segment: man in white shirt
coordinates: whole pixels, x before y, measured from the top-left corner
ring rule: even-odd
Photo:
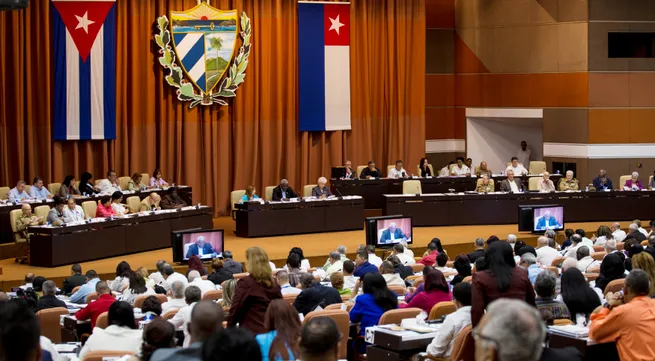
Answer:
[[[84,221],[85,217],[84,211],[80,206],[76,204],[75,199],[71,197],[68,199],[66,208],[64,206],[63,213],[64,221],[67,223],[79,222]]]
[[[12,202],[20,202],[24,200],[30,199],[30,195],[25,191],[26,187],[26,182],[22,180],[20,180],[19,182],[18,180],[16,187],[12,188],[8,193],[7,196],[9,201]]]
[[[395,273],[394,272],[393,264],[389,261],[385,261],[379,268],[379,270],[386,282],[387,286],[394,286],[405,287],[405,283],[402,279],[399,274]]]
[[[576,257],[578,261],[577,267],[582,273],[586,273],[590,267],[596,266],[596,265],[600,266],[600,262],[594,260],[590,255],[590,249],[585,246],[580,246],[576,252]]]
[[[162,284],[165,280],[163,276],[164,270],[164,266],[167,264],[165,260],[158,260],[156,264],[156,267],[158,271],[153,273],[149,275],[149,279],[154,281],[156,285],[157,284]]]
[[[575,232],[576,234],[580,235],[581,239],[581,244],[586,246],[590,248],[588,249],[593,249],[593,241],[586,237],[586,232],[582,229],[576,229]]]
[[[620,223],[616,222],[612,224],[611,228],[613,237],[616,242],[623,242],[627,236],[626,232],[622,230],[621,231]]]
[[[393,246],[392,254],[393,256],[397,256],[403,265],[408,266],[409,266],[416,263],[413,257],[410,257],[405,254],[405,248],[402,244],[398,243]]]
[[[506,169],[506,175],[511,169],[514,173],[514,174],[519,176],[528,174],[528,170],[524,167],[524,165],[518,162],[518,158],[516,157],[512,157],[511,159],[511,163]]]
[[[517,159],[518,157],[518,162],[529,167],[530,161],[534,160],[533,159],[532,152],[530,148],[528,148],[527,143],[526,141],[522,141],[521,146],[518,152]]]
[[[538,238],[538,246],[536,250],[537,254],[537,261],[543,266],[550,266],[555,258],[559,257],[559,253],[556,249],[549,247],[550,238],[542,236]]]
[[[638,231],[643,234],[647,239],[649,235],[649,232],[645,229],[642,227],[641,222],[639,219],[635,219],[634,221],[633,219],[633,223],[637,225],[638,227]]]
[[[543,178],[538,181],[538,188],[539,192],[552,192],[556,190],[553,181],[549,179],[550,174],[548,173],[550,172],[544,171],[542,177]]]
[[[515,178],[515,172],[511,169],[507,169],[507,179],[501,181],[500,186],[500,190],[503,192],[509,192],[518,193],[523,191],[524,187],[522,182],[520,178]]]
[[[517,239],[516,235],[512,234],[508,234],[507,239],[506,239],[508,243],[511,247],[514,252],[514,248],[517,241]]]
[[[186,306],[185,295],[185,286],[181,281],[176,281],[172,283],[171,288],[168,292],[168,301],[162,304],[162,315],[173,309],[180,309]]]
[[[117,176],[115,170],[109,170],[107,173],[107,179],[103,179],[97,186],[101,191],[103,193],[108,194],[112,194],[117,191],[120,192],[121,190],[120,186],[117,181]]]
[[[190,344],[190,338],[188,326],[190,322],[193,309],[196,305],[201,299],[201,293],[200,289],[196,286],[188,286],[185,291],[185,301],[187,305],[179,310],[169,321],[171,323],[175,326],[176,330],[182,328],[184,333],[184,340],[183,347],[187,348]]]
[[[44,188],[44,184],[43,180],[38,177],[35,177],[33,181],[33,185],[30,189],[30,197],[36,199],[49,199],[53,198],[53,196],[45,186]]]
[[[344,278],[344,284],[343,288],[351,289],[352,290],[355,286],[359,278],[360,277],[353,276],[355,266],[354,262],[353,262],[349,260],[343,263],[343,271],[342,271]]]
[[[29,288],[33,288],[33,282],[35,277],[34,273],[27,273],[24,278],[24,280],[25,284],[20,286],[21,289],[25,290]]]
[[[429,355],[440,358],[449,358],[453,350],[454,343],[457,336],[463,329],[471,324],[471,284],[466,282],[461,282],[456,285],[453,290],[453,301],[456,307],[456,311],[454,313],[447,315],[439,329],[438,334],[429,345],[426,350]]]
[[[450,175],[450,166],[455,163],[454,161],[450,161],[448,164],[439,171],[439,177],[446,177]]]
[[[395,167],[390,169],[389,171],[388,178],[398,179],[399,178],[408,178],[409,174],[404,170],[402,160],[397,160],[396,163]]]
[[[341,260],[341,255],[336,251],[332,251],[329,256],[329,260],[330,266],[325,270],[325,274],[324,278],[329,278],[333,273],[342,271],[343,263]]]
[[[200,275],[198,271],[194,270],[189,273],[188,278],[189,282],[189,286],[193,285],[198,287],[201,291],[201,295],[203,295],[207,292],[212,290],[216,290],[216,285],[212,282],[208,280],[203,280]]]
[[[165,281],[160,284],[166,291],[170,290],[173,282],[178,281],[182,282],[186,286],[188,285],[188,281],[186,277],[179,273],[175,272],[171,265],[167,264],[164,267],[164,277]]]
[[[365,247],[368,254],[368,262],[379,268],[383,261],[382,259],[375,254],[375,246],[373,245],[369,245]]]
[[[469,176],[471,175],[471,171],[469,167],[464,164],[464,158],[462,157],[457,157],[456,160],[456,165],[453,166],[451,170],[451,175],[454,176]]]
[[[302,291],[300,288],[292,287],[289,283],[289,276],[288,272],[284,270],[281,270],[276,273],[275,277],[280,285],[282,295],[299,295]]]
[[[577,249],[581,246],[582,238],[579,234],[575,234],[571,236],[572,245],[566,249],[566,253],[563,255],[566,257],[577,259],[576,256]]]

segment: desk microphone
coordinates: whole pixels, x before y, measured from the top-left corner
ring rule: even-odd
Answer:
[[[343,196],[339,190],[338,187],[335,187],[335,191],[339,194],[339,200],[343,200]]]

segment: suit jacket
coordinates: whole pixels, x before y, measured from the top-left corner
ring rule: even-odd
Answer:
[[[233,274],[237,273],[241,273],[243,272],[243,268],[242,264],[231,259],[226,259],[224,262],[224,269],[228,270],[229,271]]]
[[[319,305],[323,308],[329,305],[342,302],[340,294],[335,288],[323,286],[319,283],[315,283],[311,288],[305,289],[299,294],[293,304],[299,313],[306,314],[310,312]]]
[[[391,233],[389,229],[385,229],[382,233],[379,243],[386,243],[390,241],[391,239]],[[401,229],[397,228],[394,232],[394,239],[396,240],[400,240],[404,238],[405,238],[405,236],[402,231]]]
[[[272,200],[274,201],[278,201],[282,200],[282,190],[280,186],[279,185],[273,189],[272,196]],[[299,197],[297,193],[290,187],[287,187],[286,194],[287,198],[295,198]]]
[[[545,230],[547,226],[546,223],[545,217],[540,217],[537,223],[536,230]],[[561,226],[554,217],[551,217],[551,219],[549,222],[549,226],[557,228],[561,228]]]
[[[596,190],[602,190],[603,188],[603,186],[601,182],[601,178],[600,177],[596,177],[592,182],[593,185]],[[605,188],[606,187],[609,189],[613,189],[613,185],[611,179],[607,177],[606,178]]]
[[[568,347],[559,349],[553,348],[544,348],[541,356],[539,361],[582,361],[582,357],[579,351],[574,347]]]
[[[217,271],[214,272],[208,276],[208,280],[212,281],[214,284],[219,285],[228,280],[233,278],[233,273],[228,270],[224,269],[226,268],[222,268]]]
[[[375,171],[372,171],[367,167],[362,170],[360,175],[360,179],[366,179],[368,175],[369,176],[376,178],[382,178],[382,173],[376,167]]]
[[[332,194],[329,188],[330,187],[325,186],[321,191],[321,187],[317,186],[312,189],[312,196],[315,197],[327,196],[326,197],[332,196]]]
[[[86,277],[84,275],[80,274],[75,274],[65,279],[63,283],[63,293],[67,295],[71,294],[74,287],[85,285],[86,281]]]
[[[66,308],[67,307],[65,303],[54,296],[43,296],[37,300],[37,311],[50,308],[62,307]]]
[[[503,192],[510,192],[511,188],[510,183],[508,179],[506,179],[500,182],[500,190]],[[519,191],[520,191],[524,190],[524,186],[520,178],[514,178],[514,182],[515,182]]]
[[[202,342],[196,342],[185,348],[161,348],[156,350],[152,355],[150,359],[152,361],[202,361]]]
[[[198,256],[199,252],[198,245],[194,243],[190,246],[186,255],[186,258],[189,258],[194,255]],[[216,252],[213,248],[210,243],[205,243],[203,247],[203,254],[206,255],[216,253]]]

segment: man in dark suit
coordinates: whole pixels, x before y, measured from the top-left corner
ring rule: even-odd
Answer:
[[[191,244],[186,255],[186,258],[190,258],[192,256],[197,256],[201,258],[213,258],[216,256],[216,252],[210,244],[205,242],[205,236],[199,236],[194,244]]]
[[[360,175],[360,179],[382,178],[382,174],[379,169],[376,168],[376,163],[372,160],[368,162],[368,167],[363,169]]]
[[[318,306],[324,308],[329,305],[342,302],[340,294],[335,288],[324,286],[317,282],[312,274],[304,274],[301,278],[301,282],[303,290],[297,297],[293,304],[297,311],[305,315],[313,310]]]
[[[502,192],[512,192],[517,193],[525,190],[521,179],[514,177],[514,172],[511,170],[507,170],[507,179],[503,180],[500,184],[500,188]]]
[[[62,307],[66,308],[66,304],[55,296],[56,290],[56,286],[54,282],[49,280],[44,282],[42,287],[43,291],[43,295],[37,302],[37,311],[50,308]]]
[[[473,263],[479,258],[484,256],[485,252],[485,243],[484,239],[480,238],[477,238],[474,242],[474,244],[475,250],[467,255],[471,263]]]
[[[379,242],[381,244],[392,243],[396,243],[403,240],[407,240],[407,237],[403,233],[401,229],[396,228],[396,223],[392,222],[387,229],[382,232]]]
[[[272,196],[272,201],[277,201],[286,200],[292,198],[297,198],[299,197],[295,191],[289,186],[288,180],[282,178],[279,185],[273,189]]]
[[[224,260],[223,265],[224,269],[225,269],[231,272],[232,274],[241,273],[243,272],[243,268],[242,264],[233,260],[233,255],[231,251],[227,250],[223,252],[223,256]]]
[[[546,211],[544,215],[538,219],[537,226],[536,224],[535,230],[540,231],[538,230],[557,229],[561,228],[561,226],[555,218],[551,216],[550,212]]]
[[[593,179],[592,183],[595,189],[599,191],[608,189],[611,190],[613,189],[613,185],[611,179],[606,175],[606,171],[602,168],[599,173],[599,176]]]
[[[71,268],[72,275],[64,280],[63,285],[63,293],[66,295],[70,295],[75,287],[84,285],[86,282],[86,277],[82,273],[82,267],[78,264],[74,264]]]

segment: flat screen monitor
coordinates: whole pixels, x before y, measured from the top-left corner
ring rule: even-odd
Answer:
[[[412,218],[408,216],[398,215],[392,215],[394,216],[372,217],[366,218],[366,234],[367,236],[366,245],[374,245],[377,247],[388,248],[402,241],[406,241],[408,244],[412,244]]]
[[[173,262],[186,262],[191,256],[195,255],[204,260],[209,260],[222,255],[224,247],[224,229],[208,230],[197,229],[193,230],[189,230],[174,232],[172,236]]]
[[[529,206],[519,206],[519,231],[526,232],[543,233],[547,230],[564,230],[564,207],[560,205],[531,205]]]
[[[332,167],[331,170],[331,179],[341,179],[346,177],[346,175],[347,171],[345,167]]]

